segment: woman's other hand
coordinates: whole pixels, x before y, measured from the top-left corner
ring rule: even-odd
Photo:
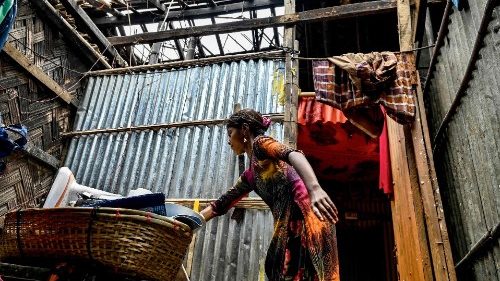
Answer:
[[[214,213],[213,209],[211,205],[208,205],[207,207],[202,210],[199,214],[204,218],[205,222],[207,222],[212,219],[212,218],[216,216],[215,211]]]
[[[337,223],[339,219],[338,216],[338,211],[336,207],[328,195],[321,187],[317,187],[310,191],[309,194],[311,202],[312,209],[314,213],[320,220],[324,221],[325,216],[329,221],[333,223]]]

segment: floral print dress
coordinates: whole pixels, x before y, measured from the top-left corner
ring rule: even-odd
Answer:
[[[240,177],[232,188],[211,204],[216,215],[224,214],[249,192],[254,191],[261,197],[271,210],[274,218],[274,233],[267,254],[265,265],[266,274],[270,281],[340,281],[339,272],[335,225],[327,221],[320,221],[312,211],[308,192],[304,183],[296,171],[288,162],[288,155],[294,150],[267,136],[259,136],[254,139],[253,148],[253,155],[250,166]]]

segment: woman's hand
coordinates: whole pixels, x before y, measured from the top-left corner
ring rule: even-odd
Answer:
[[[212,218],[216,216],[211,205],[209,205],[199,213],[204,219],[206,223],[207,222],[212,219]]]
[[[321,187],[312,168],[307,160],[303,154],[295,151],[289,154],[289,161],[299,174],[307,188],[311,202],[312,209],[314,213],[320,220],[324,220],[325,215],[330,222],[334,223],[338,222],[338,212],[336,207],[328,195]]]
[[[339,219],[338,216],[338,211],[336,207],[328,195],[320,186],[309,192],[310,197],[312,210],[317,217],[324,222],[324,217],[327,217],[328,220],[333,223],[337,223]]]

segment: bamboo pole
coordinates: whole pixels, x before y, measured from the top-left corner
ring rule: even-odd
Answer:
[[[223,124],[227,119],[213,119],[211,120],[185,121],[172,123],[167,123],[148,125],[132,126],[128,127],[114,128],[94,129],[82,131],[76,131],[64,133],[60,133],[62,137],[73,137],[89,135],[102,134],[108,134],[128,132],[144,131],[148,131],[150,130],[155,131],[163,129],[185,127],[214,125]],[[272,121],[277,122],[283,122],[283,114],[265,114],[264,116],[269,117]]]

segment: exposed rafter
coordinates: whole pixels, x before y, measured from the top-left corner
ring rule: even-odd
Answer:
[[[215,36],[216,36],[216,40],[219,48],[220,55],[224,55],[224,52],[223,47],[221,42],[220,37],[217,33]],[[214,26],[216,23],[215,18],[213,17],[211,17],[211,21]]]
[[[342,19],[365,15],[385,13],[395,11],[397,6],[396,1],[377,1],[338,6],[331,7],[307,11],[287,15],[265,18],[253,19],[207,26],[202,26],[173,30],[154,32],[123,37],[110,37],[109,40],[113,45],[127,45],[136,44],[157,42],[195,36],[201,36],[250,30],[256,28],[264,28],[297,24],[303,22],[334,20]]]
[[[273,38],[275,42],[276,46],[280,46],[279,35],[277,27],[273,27],[274,38]],[[272,17],[276,17],[276,12],[274,7],[272,7],[270,8],[271,14]]]
[[[75,47],[81,52],[82,56],[88,59],[91,63],[97,62],[102,66],[106,68],[112,68],[109,64],[101,54],[100,54],[79,34],[74,29],[57,11],[47,0],[30,0],[30,2],[40,13],[45,19],[59,30],[64,36],[68,43],[73,45]]]
[[[243,10],[246,11],[250,9],[261,9],[283,5],[283,0],[255,0],[250,2],[246,1],[239,3],[235,3],[223,5],[219,5],[215,7],[211,7],[188,9],[178,9],[176,10],[172,9],[169,14],[169,18],[178,20],[181,19],[194,19],[207,18],[234,12],[238,12]],[[136,14],[130,14],[130,24],[134,25],[161,22],[163,18],[162,14],[155,15],[149,12],[148,13]],[[115,17],[106,17],[93,19],[97,26],[112,26],[127,25],[129,24],[129,20],[128,16],[120,17],[113,16]]]
[[[162,43],[155,43],[151,48],[151,54],[149,57],[149,64],[154,64],[158,62],[159,58],[161,58],[161,53],[160,55]],[[157,9],[163,13],[164,13],[164,21],[166,16],[170,16],[170,11],[166,8],[164,4],[162,4],[157,0],[146,0],[150,3],[154,5]],[[184,54],[183,49],[178,39],[174,39],[174,43],[180,59],[183,60],[184,58]],[[171,30],[175,28],[170,20],[167,25],[158,23],[160,24],[159,25],[158,29],[162,31],[167,29],[166,27],[170,28]]]
[[[113,62],[115,59],[119,66],[123,67],[128,66],[127,62],[123,59],[114,46],[112,46],[105,36],[94,23],[84,10],[79,6],[75,0],[60,0],[66,9],[76,18],[81,22],[86,25],[86,29],[90,32],[91,36],[99,42],[102,48],[106,50],[106,53],[109,53]]]

